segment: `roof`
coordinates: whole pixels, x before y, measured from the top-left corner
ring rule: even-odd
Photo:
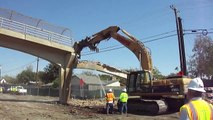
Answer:
[[[1,85],[3,83],[7,83],[5,79],[3,79],[0,81]]]
[[[115,80],[117,81],[110,81],[104,84],[106,85],[113,84],[111,83],[119,82],[119,80]]]
[[[97,76],[90,76],[83,74],[79,74],[81,75],[75,75],[77,78],[78,76],[78,78],[83,80],[85,84],[91,84],[96,85],[105,84],[105,82],[101,81],[99,77]]]

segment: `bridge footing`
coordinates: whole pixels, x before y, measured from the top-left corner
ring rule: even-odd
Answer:
[[[61,80],[60,84],[59,93],[59,103],[65,105],[67,105],[70,97],[71,89],[71,82],[72,70],[68,68],[67,67],[65,71],[64,68],[61,68],[60,73]]]
[[[61,73],[59,73],[60,79],[59,94],[59,103],[64,105],[68,105],[69,99],[70,99],[71,89],[71,80],[73,72],[73,70],[77,65],[77,60],[76,56],[71,54],[71,56],[69,56],[66,63],[67,63],[65,68],[61,67],[59,72]]]

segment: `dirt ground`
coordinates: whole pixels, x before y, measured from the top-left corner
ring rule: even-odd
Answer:
[[[80,119],[89,120],[106,120],[110,119],[117,120],[167,120],[178,120],[178,113],[169,113],[167,114],[154,116],[142,114],[129,113],[128,116],[124,115],[120,115],[116,112],[112,115],[107,115],[103,112],[105,104],[105,101],[97,100],[83,100],[71,99],[68,106],[57,104],[58,98],[50,97],[46,97],[25,95],[16,95],[4,94],[0,94],[0,119],[3,120],[75,120],[77,119],[82,120]]]

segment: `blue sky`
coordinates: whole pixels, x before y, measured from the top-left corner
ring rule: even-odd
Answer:
[[[206,29],[213,32],[213,0],[136,0],[59,0],[17,0],[0,0],[0,8],[10,9],[31,17],[41,19],[55,25],[69,28],[72,32],[72,36],[75,41],[80,40],[104,29],[112,25],[116,25],[124,29],[143,42],[174,34],[176,34],[176,28],[174,12],[170,7],[170,5],[174,5],[180,11],[179,14],[183,21],[183,30],[194,29]],[[176,72],[175,67],[179,66],[179,57],[177,36],[169,37],[155,41],[144,43],[151,51],[153,65],[159,69],[164,75],[168,75],[169,73]],[[134,54],[126,48],[111,51],[98,53],[99,54],[82,55],[81,60],[92,60],[97,61],[117,67],[121,69],[136,68],[140,68],[139,63]],[[0,63],[2,67],[2,75],[15,75],[25,69],[27,65],[32,65],[36,71],[36,56],[34,56],[5,48],[0,47],[0,52],[1,56]],[[195,34],[184,34],[186,54],[187,61],[192,52],[194,42]],[[111,39],[107,42],[103,41],[99,46],[100,50],[107,47],[116,46],[122,46],[116,41]],[[41,59],[39,63],[39,69],[42,70],[49,62]],[[148,37],[161,34],[168,32],[170,33],[148,39],[146,38]],[[85,49],[82,54],[88,53],[89,49]],[[213,38],[213,34],[208,34],[212,38]]]

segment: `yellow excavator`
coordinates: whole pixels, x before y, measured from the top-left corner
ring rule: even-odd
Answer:
[[[108,39],[112,38],[116,40],[133,52],[138,59],[141,65],[142,70],[138,71],[129,72],[127,76],[126,87],[130,98],[128,101],[128,110],[132,110],[145,111],[154,114],[160,114],[165,112],[171,109],[177,109],[181,108],[179,107],[184,104],[185,97],[185,93],[188,92],[186,88],[191,79],[184,76],[176,76],[165,79],[159,80],[154,79],[152,71],[153,71],[152,62],[151,56],[149,51],[142,42],[138,40],[127,32],[125,30],[121,29],[117,26],[111,26],[101,31],[74,44],[74,48],[80,59],[80,54],[83,48],[88,47],[92,50],[98,51],[97,44],[102,41]],[[126,37],[118,33],[119,31],[123,32],[126,36]]]

